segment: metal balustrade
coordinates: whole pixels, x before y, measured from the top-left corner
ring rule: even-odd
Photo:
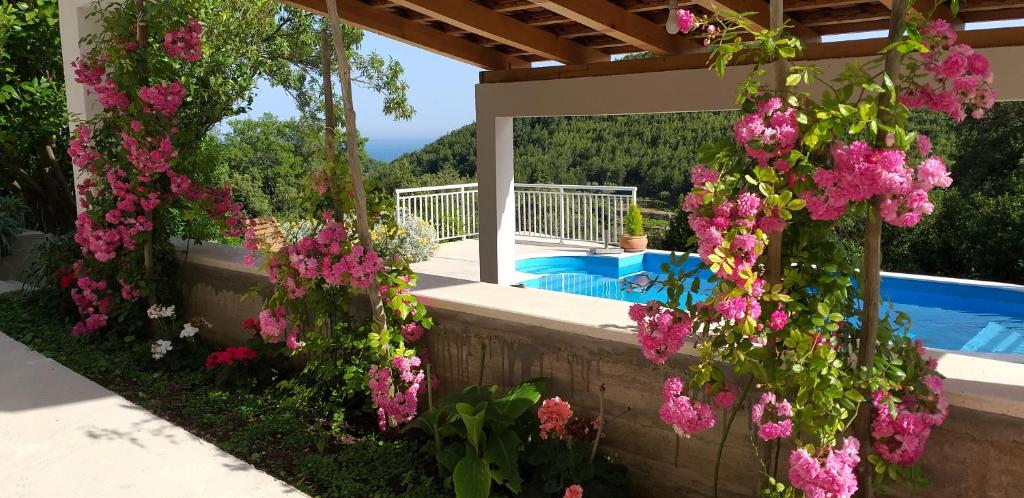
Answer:
[[[630,204],[636,202],[636,187],[538,184],[514,184],[516,235],[568,240],[615,244],[624,230],[624,218]],[[479,232],[478,183],[401,189],[396,190],[396,208],[399,221],[410,216],[422,218],[433,225],[438,233],[438,240],[449,240],[476,236]]]

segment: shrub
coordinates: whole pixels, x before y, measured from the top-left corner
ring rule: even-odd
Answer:
[[[7,256],[11,250],[12,239],[24,229],[24,215],[26,208],[23,202],[18,198],[10,196],[0,196],[0,257]]]
[[[641,236],[645,235],[643,219],[640,209],[635,203],[631,203],[625,216],[624,222],[626,235],[631,236]]]
[[[438,234],[434,227],[428,222],[414,215],[406,213],[397,224],[396,228],[389,233],[382,224],[375,228],[378,247],[382,255],[391,256],[399,256],[410,262],[422,262],[433,256],[438,247]]]

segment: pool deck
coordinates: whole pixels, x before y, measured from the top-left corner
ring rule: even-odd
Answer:
[[[439,281],[454,279],[469,282],[480,282],[479,257],[479,246],[477,238],[442,243],[433,257],[426,261],[413,264],[412,269],[420,275],[420,288],[432,288]],[[563,244],[556,240],[525,237],[517,237],[515,248],[517,258],[565,255],[585,255],[590,249],[601,247],[603,245],[584,242],[567,242]],[[517,281],[524,280],[532,276],[524,273],[517,273]]]

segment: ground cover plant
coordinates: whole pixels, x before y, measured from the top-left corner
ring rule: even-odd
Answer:
[[[206,355],[217,348],[201,343],[180,358],[180,369],[152,360],[149,342],[141,339],[126,340],[116,335],[96,335],[83,338],[71,337],[69,323],[56,315],[34,292],[0,295],[0,331],[160,416],[311,495],[347,497],[437,497],[446,493],[428,458],[409,458],[417,453],[421,442],[410,436],[396,438],[379,435],[373,416],[352,417],[341,427],[326,416],[315,393],[299,384],[279,385],[268,378],[260,382],[249,382],[218,383],[219,371],[205,368]],[[283,378],[290,374],[285,364],[260,364],[259,368],[277,368]]]

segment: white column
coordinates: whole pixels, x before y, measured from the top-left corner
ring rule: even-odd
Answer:
[[[93,9],[90,0],[59,0],[59,23],[67,103],[70,119],[69,123],[72,137],[77,124],[94,116],[100,111],[95,95],[87,95],[85,87],[74,80],[74,71],[71,65],[83,52],[88,52],[87,47],[82,47],[79,43],[82,37],[99,32],[101,28],[97,17],[85,17]],[[78,201],[77,187],[88,174],[76,168],[73,172],[75,185],[76,206],[80,212],[82,208]]]
[[[490,104],[477,92],[477,110],[476,131],[477,143],[477,176],[479,187],[479,208],[480,212],[479,243],[480,277],[483,282],[502,284],[513,284],[515,279],[515,231],[514,198],[513,117],[496,117],[489,112]]]

